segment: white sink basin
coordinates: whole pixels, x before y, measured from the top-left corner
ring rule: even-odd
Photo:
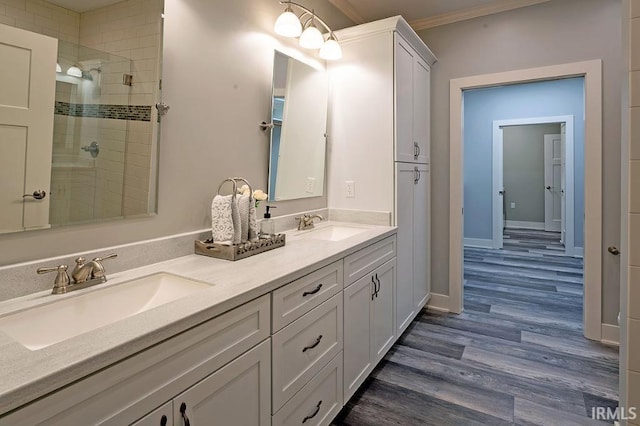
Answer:
[[[132,316],[207,288],[211,285],[167,273],[158,273],[89,292],[74,297],[73,293],[64,299],[55,300],[56,296],[51,296],[52,300],[50,303],[0,317],[0,330],[30,350],[37,350]]]
[[[302,237],[316,240],[333,241],[340,241],[368,230],[366,228],[354,227],[339,225],[330,225],[320,228],[306,231],[302,231],[297,235]]]

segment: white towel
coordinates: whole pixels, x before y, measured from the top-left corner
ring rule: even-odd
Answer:
[[[256,217],[255,199],[252,196],[250,200],[249,211],[249,230],[248,237],[250,241],[255,241],[259,239],[259,229]]]
[[[246,243],[249,238],[249,214],[250,210],[251,198],[249,195],[243,195],[239,197],[237,202],[240,220],[240,239],[242,243]]]
[[[212,226],[212,237],[214,242],[221,244],[229,245],[233,244],[235,232],[234,233],[233,208],[234,201],[232,195],[223,196],[217,195],[213,198],[211,206]]]
[[[238,206],[238,199],[232,196],[231,195],[232,199],[231,204],[232,216],[232,220],[234,229],[233,244],[240,244],[242,240],[241,235],[242,237],[241,228],[241,219]]]

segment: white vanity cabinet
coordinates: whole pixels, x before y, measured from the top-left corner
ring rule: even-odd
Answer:
[[[344,289],[344,373],[343,383],[344,403],[348,401],[396,340],[395,312],[396,256],[379,266],[367,269],[354,268],[362,272],[355,276],[361,276]],[[395,238],[384,240],[345,259],[345,265],[375,265],[388,256],[387,249],[392,246],[395,252]]]
[[[397,225],[398,271],[396,286],[396,336],[402,333],[426,303],[430,295],[430,178],[430,68],[436,61],[435,56],[401,16],[397,16],[336,31],[343,51],[343,58],[329,65],[332,92],[331,105],[332,116],[329,132],[332,147],[329,157],[330,175],[328,179],[329,206],[336,209],[383,211],[392,212],[392,224]],[[345,181],[353,181],[357,189],[354,197],[347,198],[344,189]]]
[[[430,194],[429,190],[430,182],[429,165],[422,164],[396,163],[398,206],[402,206],[398,211],[397,219],[398,227],[398,261],[396,319],[398,335],[405,330],[420,310],[428,301],[430,294]]]

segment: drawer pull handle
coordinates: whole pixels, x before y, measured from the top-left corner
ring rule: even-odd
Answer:
[[[161,418],[160,422],[160,426],[167,426],[168,420],[167,416],[165,415],[164,414]]]
[[[320,335],[312,345],[305,347],[304,347],[302,351],[303,353],[318,346],[320,343],[323,337],[323,335]]]
[[[322,400],[320,400],[317,405],[315,410],[313,414],[304,418],[302,422],[303,424],[309,420],[313,418],[319,413],[322,402]]]
[[[186,413],[187,406],[186,403],[182,402],[180,408],[180,412],[184,422],[184,426],[190,426],[190,422],[188,417]]]
[[[320,283],[315,289],[311,291],[307,291],[303,292],[302,297],[306,297],[306,296],[315,294],[319,292],[323,285],[323,284]]]

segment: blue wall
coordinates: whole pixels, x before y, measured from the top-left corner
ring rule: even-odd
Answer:
[[[492,154],[493,120],[499,120],[566,115],[574,115],[574,205],[575,247],[583,247],[584,198],[584,77],[560,80],[539,82],[463,91],[464,117],[464,238],[492,239]]]

